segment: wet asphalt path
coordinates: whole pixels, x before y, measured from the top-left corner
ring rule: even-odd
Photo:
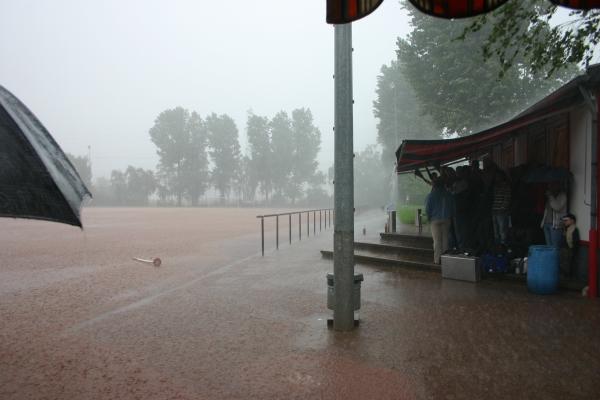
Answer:
[[[292,398],[397,399],[556,399],[599,398],[600,304],[568,293],[547,297],[530,295],[522,285],[483,282],[477,285],[443,280],[436,273],[357,266],[365,275],[360,328],[352,333],[337,333],[327,330],[325,273],[332,269],[332,262],[320,259],[319,248],[331,246],[331,230],[273,252],[274,241],[271,233],[265,257],[260,258],[257,213],[251,210],[154,210],[86,209],[86,233],[54,224],[5,220],[0,235],[0,399],[288,399]],[[160,269],[130,261],[130,256],[161,256],[165,264]],[[363,217],[368,235],[383,222],[377,214]]]

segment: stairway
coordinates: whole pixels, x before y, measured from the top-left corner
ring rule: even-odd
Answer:
[[[354,257],[356,262],[361,263],[384,265],[394,267],[400,267],[411,268],[434,271],[440,272],[440,266],[433,263],[433,244],[431,236],[394,233],[381,233],[378,241],[354,241]],[[333,258],[333,250],[321,250],[321,253],[324,258]]]

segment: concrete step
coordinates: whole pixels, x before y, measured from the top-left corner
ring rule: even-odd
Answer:
[[[356,263],[361,263],[381,265],[396,267],[401,267],[410,268],[440,272],[440,266],[429,262],[412,260],[395,256],[392,254],[383,255],[367,251],[355,249],[355,253],[354,258]],[[321,250],[321,253],[324,258],[333,259],[333,250]]]
[[[366,251],[383,255],[381,256],[391,255],[396,257],[413,261],[419,261],[430,262],[433,258],[433,250],[430,248],[408,246],[404,246],[396,243],[382,243],[361,241],[363,242],[354,242],[354,246],[355,250]]]
[[[433,248],[433,241],[430,235],[415,235],[411,234],[391,233],[380,233],[380,238],[382,243],[389,244],[397,244],[402,246],[422,248],[431,249]]]

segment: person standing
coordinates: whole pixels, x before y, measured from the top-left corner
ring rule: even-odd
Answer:
[[[469,184],[468,180],[469,176],[469,167],[465,166],[459,166],[456,171],[457,178],[453,185],[452,192],[455,204],[455,217],[453,221],[455,229],[455,233],[457,238],[457,247],[461,252],[465,250],[469,241],[469,222],[471,211],[471,204],[469,200]]]
[[[511,189],[506,174],[500,170],[496,174],[496,176],[493,187],[493,193],[492,214],[494,234],[495,244],[499,244],[506,245],[507,233],[509,225],[509,217],[511,198]]]
[[[442,180],[438,179],[433,181],[433,187],[431,191],[427,196],[425,209],[431,228],[434,251],[434,264],[441,264],[441,256],[448,248],[448,244],[449,232],[451,220],[454,217],[455,211],[454,197],[445,189],[445,184]]]
[[[562,191],[559,182],[551,182],[546,193],[546,199],[545,208],[541,225],[544,232],[545,241],[548,246],[560,247],[562,239],[562,223],[561,218],[566,214],[567,208],[567,197],[564,191]]]
[[[575,277],[577,269],[577,262],[580,238],[579,230],[576,225],[576,218],[571,212],[561,217],[564,225],[564,245],[566,249],[567,258],[566,263],[566,273],[569,278]]]

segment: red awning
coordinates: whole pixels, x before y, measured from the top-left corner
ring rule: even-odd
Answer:
[[[468,136],[453,139],[439,140],[404,140],[396,152],[397,165],[396,169],[398,173],[410,172],[421,167],[446,164],[468,157],[475,156],[497,144],[503,143],[520,129],[528,125],[567,111],[581,104],[584,100],[579,87],[583,84],[596,84],[600,76],[600,66],[589,67],[587,74],[574,79],[531,107],[507,122]]]

